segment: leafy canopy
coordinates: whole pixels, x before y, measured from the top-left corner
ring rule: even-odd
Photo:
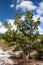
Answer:
[[[20,43],[17,44],[20,44],[19,48],[22,45],[22,48],[25,48],[26,51],[27,51],[32,48],[33,45],[38,38],[39,35],[39,32],[38,32],[38,25],[40,24],[40,17],[38,17],[36,22],[33,20],[33,13],[32,12],[26,9],[26,12],[25,12],[25,17],[24,17],[24,20],[22,20],[22,14],[20,12],[17,12],[14,14],[14,24],[17,25],[17,29],[19,31],[19,33],[22,33],[24,36],[28,36],[26,38],[28,38],[28,41],[29,41],[27,45],[25,43],[23,43],[23,40],[21,40],[22,41],[22,44],[21,44],[21,42],[19,41],[20,39],[17,41],[20,42]],[[22,39],[24,38],[21,35]],[[23,47],[24,44],[25,44],[25,47]],[[27,42],[26,42],[27,43]],[[27,50],[26,49],[27,49]]]

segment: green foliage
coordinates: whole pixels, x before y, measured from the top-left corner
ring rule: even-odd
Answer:
[[[16,31],[12,30],[12,26],[11,23],[5,22],[4,23],[4,27],[8,29],[7,30],[4,35],[5,36],[3,36],[5,40],[9,42],[16,41],[16,46],[15,50],[17,51],[18,50],[23,50],[25,54],[28,54],[28,51],[30,53],[32,49],[34,49],[38,50],[43,48],[43,36],[40,36],[39,34],[38,27],[40,24],[40,17],[38,17],[36,23],[33,19],[33,13],[30,11],[26,9],[24,20],[22,20],[22,14],[20,12],[16,12],[14,15],[14,23],[17,27],[17,30]]]
[[[4,22],[4,27],[7,28],[8,28],[9,24],[8,26],[8,22]]]
[[[3,24],[6,29],[11,30],[12,26],[11,23],[5,22],[3,23],[5,24]]]
[[[21,50],[25,51],[28,45],[29,39],[26,35],[25,37],[22,33],[19,33],[17,36],[16,42],[16,46],[17,50]]]
[[[6,31],[3,37],[6,41],[11,42],[16,41],[16,32],[15,34],[14,30],[9,31],[8,29],[7,33]]]
[[[15,32],[13,28],[12,30],[12,25],[10,24],[12,23],[4,22],[4,27],[8,29],[7,30],[4,35],[3,37],[6,41],[11,42],[12,42],[16,40],[16,30]]]
[[[19,41],[19,46],[22,46],[22,49],[26,51],[30,50],[32,48],[32,44],[33,45],[35,40],[37,40],[39,32],[38,34],[38,26],[40,23],[40,17],[38,18],[37,19],[36,23],[33,19],[33,13],[30,11],[29,11],[26,9],[25,17],[23,21],[21,17],[23,16],[19,14],[21,13],[15,13],[14,18],[14,24],[15,22],[17,26],[17,30],[23,34],[24,36],[23,38],[22,35],[20,38],[18,37],[19,38],[17,42],[18,43]],[[25,38],[28,38],[28,40],[25,39],[24,41],[24,38],[26,35],[27,37]],[[27,40],[28,42],[28,43],[27,45]],[[25,40],[26,42],[24,42]],[[19,15],[19,16],[18,17],[18,15]],[[20,35],[20,34],[19,33],[19,35]],[[18,45],[18,44],[17,43],[17,45]]]
[[[9,45],[10,43],[4,40],[3,44],[3,48],[4,50],[8,50],[9,49]]]
[[[2,39],[3,35],[4,34],[0,34],[0,39]]]

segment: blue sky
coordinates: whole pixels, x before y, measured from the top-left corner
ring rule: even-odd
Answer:
[[[43,0],[0,0],[0,33],[3,33],[7,30],[3,27],[5,26],[2,26],[3,21],[7,20],[7,21],[12,23],[13,21],[14,16],[13,18],[15,12],[17,11],[22,12],[22,13],[24,17],[24,13],[26,8],[31,11],[32,11],[34,15],[33,19],[36,20],[38,19],[36,18],[40,16],[40,20],[41,22],[39,27],[38,25],[38,28],[40,32],[40,34],[43,34]],[[22,18],[23,18],[23,17],[22,16]],[[14,24],[12,24],[12,25],[13,25]]]

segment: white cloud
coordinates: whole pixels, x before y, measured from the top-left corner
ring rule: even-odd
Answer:
[[[5,27],[3,26],[1,20],[0,22],[0,33],[5,33],[7,29],[3,28]]]
[[[39,15],[42,15],[43,13],[43,1],[39,3],[39,6],[36,11]]]
[[[5,33],[7,31],[6,27],[5,29],[3,25],[1,28],[0,26],[0,33]]]
[[[40,17],[40,22],[43,22],[43,16],[38,15],[34,15],[33,18],[34,21],[37,21],[37,18]]]
[[[39,9],[36,10],[39,15],[42,15],[43,11],[43,10]]]
[[[37,18],[41,16],[39,15],[34,15],[33,18],[34,21],[37,21]]]
[[[41,22],[43,22],[43,16],[41,16],[40,19]]]
[[[35,10],[37,7],[32,3],[34,2],[28,1],[22,1],[21,3],[16,6],[16,10],[17,9],[21,8],[23,12],[24,11],[25,11],[26,8],[30,10]]]
[[[12,4],[10,6],[11,8],[15,8],[13,7],[16,5]]]
[[[21,0],[17,0],[17,3],[21,2],[19,1]]]
[[[20,2],[25,1],[23,0],[17,0],[17,4]]]
[[[0,20],[0,26],[2,26],[2,22]]]
[[[17,0],[17,5],[20,1],[22,0]]]
[[[38,28],[39,34],[43,34],[43,29],[42,28],[38,26]]]
[[[25,18],[25,16],[21,16],[23,17],[20,19],[24,20]]]

